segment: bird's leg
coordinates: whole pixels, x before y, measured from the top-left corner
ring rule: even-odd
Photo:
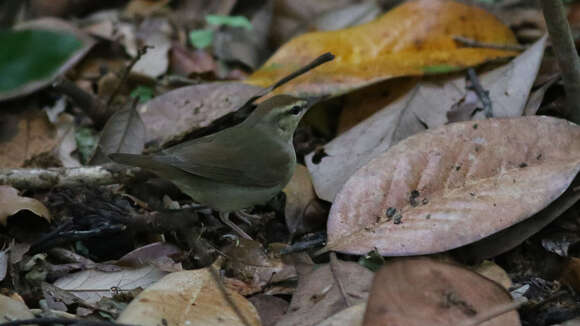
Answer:
[[[219,216],[221,221],[232,229],[242,237],[251,240],[253,240],[248,234],[235,224],[229,219],[229,212],[219,212]]]
[[[236,217],[237,217],[244,222],[249,225],[252,225],[251,220],[259,220],[262,218],[261,216],[248,213],[243,210],[240,210],[235,212]]]

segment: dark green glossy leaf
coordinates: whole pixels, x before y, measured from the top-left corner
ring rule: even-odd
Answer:
[[[40,30],[23,30],[19,31],[9,30],[2,30],[0,33],[0,43],[3,49],[0,53],[0,93],[12,91],[30,82],[50,78],[82,45],[81,41],[72,34],[68,33]]]

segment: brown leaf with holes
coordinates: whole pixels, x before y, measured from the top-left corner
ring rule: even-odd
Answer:
[[[498,284],[469,270],[459,266],[440,262],[424,258],[401,259],[385,266],[376,274],[365,314],[363,326],[378,325],[397,325],[416,326],[431,325],[435,326],[452,325],[459,325],[480,315],[491,311],[500,306],[510,304],[512,300],[510,294]],[[521,325],[516,311],[510,311],[489,320],[481,324],[487,326],[512,326]]]
[[[376,248],[381,255],[417,255],[444,251],[474,242],[524,220],[546,207],[566,190],[580,168],[580,127],[564,120],[548,117],[522,117],[457,123],[411,136],[394,146],[358,170],[347,182],[337,196],[331,210],[327,226],[328,244],[325,249],[361,255]]]

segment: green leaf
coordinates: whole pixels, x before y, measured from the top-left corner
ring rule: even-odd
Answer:
[[[190,41],[193,46],[198,49],[202,49],[205,48],[211,44],[213,40],[213,31],[209,29],[201,29],[199,30],[194,30],[189,33],[189,35]]]
[[[0,30],[0,42],[2,50],[0,52],[0,93],[14,90],[30,82],[49,78],[57,72],[58,70],[82,45],[81,41],[72,34],[68,33],[42,30],[24,30],[20,31],[8,30]]]
[[[249,20],[243,16],[233,16],[211,15],[207,15],[206,18],[207,23],[213,25],[219,25],[217,26],[224,25],[234,27],[241,27],[246,29],[251,30],[253,27]]]
[[[154,92],[152,88],[145,86],[141,85],[137,87],[131,92],[130,96],[134,98],[139,98],[139,102],[142,103],[146,102],[150,100],[154,97]]]
[[[378,271],[384,264],[385,262],[383,257],[375,250],[373,250],[365,255],[365,256],[360,257],[358,263],[361,265],[374,272]]]
[[[448,65],[435,65],[433,66],[427,66],[423,67],[423,71],[427,74],[443,74],[457,71],[463,69],[463,67],[460,67]]]
[[[93,129],[87,128],[82,127],[77,129],[75,136],[76,141],[78,150],[80,154],[81,160],[84,164],[88,161],[96,146],[97,142],[97,136]]]

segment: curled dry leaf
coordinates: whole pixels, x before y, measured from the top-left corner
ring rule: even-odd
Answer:
[[[373,275],[371,271],[354,262],[337,261],[321,266],[303,266],[299,276],[298,287],[294,294],[287,314],[283,316],[276,326],[297,325],[306,326],[315,325],[351,305],[356,305],[366,301]]]
[[[101,134],[98,145],[95,150],[95,154],[90,161],[91,165],[103,164],[110,162],[110,159],[106,156],[113,153],[120,153],[141,154],[145,145],[146,132],[144,123],[139,114],[135,108],[131,107],[118,111],[109,118],[104,127]]]
[[[337,196],[331,210],[327,227],[328,245],[324,250],[334,250],[354,254],[363,254],[376,248],[381,255],[417,255],[444,251],[474,242],[524,220],[547,206],[566,190],[580,168],[580,127],[564,120],[547,117],[522,117],[457,123],[409,137],[379,156],[357,171],[347,182]]]
[[[510,304],[512,300],[509,293],[498,284],[462,267],[423,258],[419,259],[403,259],[384,266],[376,275],[368,302],[363,325],[401,325],[416,326],[431,325],[435,326],[452,325],[458,325],[479,315],[490,311],[499,306]],[[511,311],[484,322],[486,326],[512,326],[521,325],[516,311]]]
[[[514,51],[462,47],[454,41],[453,36],[459,35],[483,42],[499,44],[515,44],[516,40],[512,32],[491,14],[481,9],[447,0],[418,0],[407,2],[385,14],[380,18],[369,23],[337,31],[307,33],[292,40],[283,46],[258,70],[246,82],[251,84],[266,87],[324,52],[331,52],[337,57],[334,61],[298,78],[293,82],[281,87],[278,91],[282,93],[317,95],[326,94],[339,94],[393,77],[439,72],[448,72],[479,64],[489,60],[516,55]]]
[[[234,111],[244,104],[248,99],[259,92],[262,88],[235,82],[216,82],[180,88],[157,97],[149,101],[138,109],[147,129],[147,142],[159,141],[161,145],[173,140],[178,139],[199,128],[208,126],[211,122],[224,115]]]
[[[8,217],[14,215],[20,211],[24,210],[28,210],[36,215],[45,218],[49,223],[51,220],[51,214],[43,203],[33,198],[23,197],[19,196],[17,190],[10,186],[0,185],[0,225],[6,226]]]
[[[250,302],[236,292],[229,292],[229,297],[249,323],[249,325],[244,325],[228,302],[224,298],[208,269],[200,269],[173,273],[168,275],[138,295],[121,314],[116,322],[122,323],[147,326],[155,326],[163,324],[170,325],[196,325],[245,326],[260,325],[260,320],[256,310]]]

